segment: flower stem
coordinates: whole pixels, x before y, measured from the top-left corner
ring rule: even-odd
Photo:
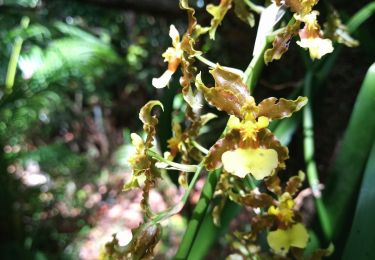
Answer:
[[[197,181],[199,176],[203,169],[203,162],[201,162],[197,167],[192,179],[181,200],[177,205],[170,209],[157,215],[153,218],[151,223],[155,224],[172,216],[176,214],[181,211],[181,210],[184,206],[188,200],[189,196],[195,185]]]
[[[313,118],[311,96],[311,90],[313,78],[313,71],[309,70],[305,78],[304,91],[304,95],[309,98],[309,101],[305,107],[303,111],[303,118],[304,150],[304,155],[306,166],[307,178],[313,194],[318,214],[319,219],[324,235],[327,237],[331,229],[329,218],[326,208],[322,201],[320,187],[319,189],[320,184],[318,176],[318,172],[316,164],[314,157],[315,151],[314,141]]]
[[[185,172],[196,172],[198,168],[198,166],[196,165],[192,165],[182,164],[170,161],[166,159],[156,152],[152,150],[148,150],[147,152],[149,156],[150,156],[158,160],[159,161],[164,163],[178,170]]]

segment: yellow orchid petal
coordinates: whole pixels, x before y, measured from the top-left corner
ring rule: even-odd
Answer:
[[[243,149],[240,148],[233,151],[228,151],[222,154],[222,162],[225,170],[228,172],[241,178],[243,178],[249,173],[253,175],[255,179],[260,180],[272,174],[272,172],[278,165],[278,155],[276,151],[272,149],[265,149],[261,148],[255,149],[251,148]]]
[[[260,129],[268,127],[269,123],[269,119],[268,118],[264,116],[260,116],[257,120],[257,128]]]
[[[284,230],[278,229],[279,230],[269,232],[267,237],[267,241],[269,245],[277,254],[284,255],[288,252],[291,245],[290,244],[290,238],[288,230]]]
[[[180,41],[179,33],[175,26],[173,24],[171,25],[170,26],[169,35],[172,40],[172,44],[175,48],[177,45]]]
[[[333,52],[333,48],[332,41],[328,39],[324,39],[319,37],[317,38],[309,38],[301,39],[301,41],[297,41],[297,44],[303,48],[308,49],[309,49],[310,57],[313,59],[319,59],[326,54],[329,53]]]
[[[286,230],[278,229],[279,230],[269,232],[267,237],[267,241],[269,245],[277,254],[284,255],[288,252],[290,247],[305,248],[307,245],[309,237],[308,233],[305,227],[302,223],[298,223]]]
[[[137,150],[138,151],[142,151],[144,148],[144,142],[142,138],[137,134],[135,133],[131,133],[131,135],[130,135],[132,143]]]
[[[156,88],[163,88],[167,86],[173,74],[174,73],[169,70],[167,70],[158,78],[153,78],[152,81],[152,85]]]
[[[291,246],[299,248],[305,248],[307,245],[309,239],[309,235],[308,232],[305,227],[302,223],[297,223],[290,228],[289,232],[290,238],[291,236],[290,244]]]
[[[237,129],[241,128],[241,123],[240,119],[235,116],[231,115],[228,120],[227,125],[229,129]]]

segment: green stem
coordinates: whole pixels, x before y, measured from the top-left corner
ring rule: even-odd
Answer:
[[[195,57],[204,64],[208,66],[209,67],[213,68],[217,68],[219,64],[216,64],[202,56],[203,55],[199,55]],[[226,66],[220,66],[223,68],[227,70],[237,74],[241,76],[243,76],[244,72],[241,70],[234,68]]]
[[[179,248],[175,256],[175,259],[186,259],[188,256],[201,224],[204,217],[207,211],[210,202],[213,196],[215,190],[216,184],[219,178],[222,169],[220,169],[210,173],[209,174],[205,183],[199,200],[197,204],[194,209],[192,218],[189,222],[187,229],[182,240]]]
[[[159,223],[159,222],[168,218],[178,213],[183,207],[187,202],[190,194],[194,187],[198,179],[198,178],[204,167],[202,161],[197,167],[192,179],[180,202],[175,206],[171,209],[156,215],[152,220],[151,223],[154,224]]]
[[[201,152],[206,155],[209,153],[209,150],[208,150],[197,142],[193,140],[192,143],[192,145],[196,148]]]
[[[5,91],[8,95],[12,93],[16,74],[17,66],[22,46],[23,42],[23,38],[19,36],[16,38],[13,46],[11,56],[8,65],[5,83]],[[21,21],[20,26],[21,28],[26,29],[28,26],[30,21],[29,17],[23,17]]]
[[[251,93],[254,89],[255,85],[263,68],[264,64],[264,54],[267,48],[268,43],[266,40],[264,44],[262,47],[262,51],[261,51],[255,56],[253,58],[244,73],[243,80],[249,88],[249,89]]]
[[[309,102],[305,107],[303,111],[303,118],[304,148],[304,157],[306,165],[306,169],[308,181],[313,193],[318,214],[319,219],[325,236],[327,237],[330,231],[331,227],[327,211],[322,201],[320,189],[320,184],[318,176],[318,172],[316,164],[314,157],[315,151],[314,141],[313,118],[311,96],[311,91],[313,76],[313,71],[309,70],[305,78],[304,91],[304,95],[309,98]]]
[[[196,165],[192,165],[182,164],[170,161],[166,159],[156,152],[152,150],[148,150],[147,152],[149,156],[150,156],[158,160],[159,161],[164,163],[172,167],[177,170],[179,170],[185,172],[196,172],[199,167]]]
[[[245,4],[249,6],[250,8],[250,9],[259,14],[261,14],[265,8],[263,6],[257,5],[253,3],[249,0],[244,0]]]

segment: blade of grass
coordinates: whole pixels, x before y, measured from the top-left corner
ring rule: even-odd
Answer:
[[[375,210],[374,206],[375,196],[375,190],[373,186],[375,182],[375,143],[374,141],[367,163],[365,170],[355,214],[349,237],[345,247],[344,254],[342,259],[346,260],[353,259],[375,259],[375,250],[373,250],[375,242],[375,233],[373,232],[375,229]]]

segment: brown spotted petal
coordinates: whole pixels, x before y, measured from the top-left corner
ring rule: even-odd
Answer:
[[[298,176],[294,176],[290,177],[287,183],[285,188],[285,192],[289,193],[292,196],[294,196],[300,189],[305,178],[305,174],[301,171],[300,171]]]
[[[292,37],[298,34],[298,32],[300,25],[300,21],[296,21],[292,24],[287,26],[282,32],[277,35],[276,36],[272,44],[272,48],[267,49],[265,53],[264,54],[264,58],[265,64],[269,64],[268,63],[273,61],[274,60],[279,60],[282,56],[288,50],[290,41]]]
[[[274,200],[270,195],[263,193],[259,193],[251,192],[242,197],[239,197],[238,200],[241,204],[254,208],[267,208],[275,204]]]
[[[258,108],[259,109],[258,116],[264,116],[272,120],[273,119],[280,119],[284,118],[289,117],[295,112],[299,111],[306,104],[308,100],[306,97],[299,97],[295,100],[289,100],[282,98],[278,100],[277,98],[272,97],[265,99],[259,103]]]
[[[285,0],[285,4],[294,12],[303,15],[311,12],[313,7],[318,3],[318,0]]]
[[[267,189],[278,196],[281,196],[282,192],[281,183],[280,179],[277,174],[275,174],[265,179],[265,182]]]
[[[238,130],[232,130],[232,131],[225,135],[224,138],[219,139],[210,149],[205,161],[205,166],[207,170],[211,171],[216,169],[222,166],[222,163],[221,158],[224,152],[235,149],[237,145],[240,140],[240,134]]]
[[[285,162],[289,157],[289,153],[288,148],[282,145],[269,129],[263,129],[257,133],[257,139],[258,141],[260,146],[268,149],[272,149],[276,151],[278,155],[278,159],[279,163],[278,168],[283,169],[285,168]]]
[[[229,71],[225,69],[218,65],[214,70],[210,71],[214,78],[215,82],[215,87],[209,88],[205,86],[200,77],[200,75],[197,75],[196,86],[203,94],[208,103],[214,106],[218,109],[226,112],[229,114],[234,115],[240,118],[242,117],[241,109],[251,97],[246,85],[238,74]]]

